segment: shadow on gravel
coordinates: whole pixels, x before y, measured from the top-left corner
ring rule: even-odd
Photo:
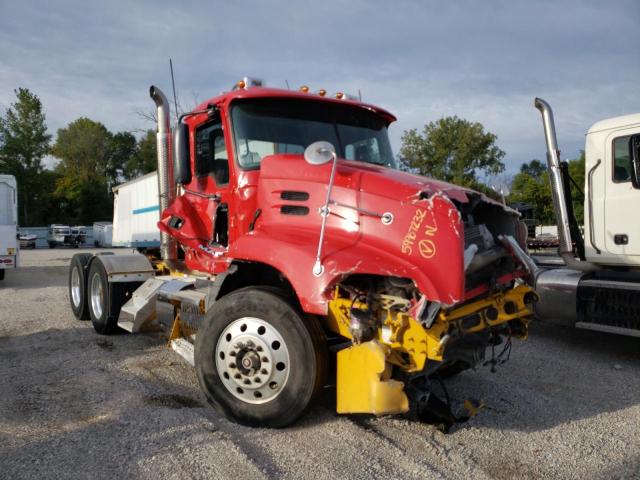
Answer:
[[[37,267],[22,267],[12,270],[7,271],[4,280],[0,281],[0,292],[10,289],[21,290],[35,288],[58,287],[67,287],[69,266],[39,266]]]
[[[508,429],[531,432],[543,430],[570,422],[591,418],[604,413],[616,412],[640,404],[640,339],[536,323],[532,326],[530,338],[525,341],[514,341],[510,360],[503,365],[498,366],[495,373],[491,373],[489,367],[482,367],[475,371],[464,372],[446,383],[449,394],[458,401],[471,397],[481,398],[487,405],[472,422],[476,426],[483,426],[499,430]]]

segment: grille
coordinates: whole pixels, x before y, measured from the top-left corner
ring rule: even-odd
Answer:
[[[283,205],[280,209],[281,214],[290,215],[306,215],[310,212],[308,207],[292,205]]]
[[[305,201],[309,199],[309,193],[302,191],[281,191],[280,198],[284,200],[299,201]]]
[[[465,224],[464,230],[465,242],[465,249],[472,244],[476,244],[478,248],[478,251],[483,251],[492,247],[495,243],[491,233],[484,224],[478,225],[471,225]]]
[[[640,329],[640,292],[598,287],[579,287],[580,315],[580,321],[588,323],[594,323],[630,329]]]

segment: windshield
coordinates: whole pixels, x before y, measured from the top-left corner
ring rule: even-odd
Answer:
[[[302,154],[307,146],[316,141],[323,140],[332,143],[341,158],[365,162],[395,168],[395,163],[389,142],[385,119],[363,108],[326,102],[267,98],[236,102],[232,109],[232,118],[237,159],[241,167],[248,169],[258,168],[263,157],[278,153],[293,153]]]

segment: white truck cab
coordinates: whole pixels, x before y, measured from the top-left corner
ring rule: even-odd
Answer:
[[[567,165],[560,162],[553,115],[550,105],[538,97],[533,103],[542,115],[552,196],[560,244],[559,253],[564,264],[563,268],[542,269],[536,276],[536,290],[540,299],[535,308],[537,319],[594,330],[640,337],[640,243],[640,223],[637,218],[640,207],[640,113],[607,119],[596,123],[586,132],[585,165],[584,239],[572,209],[570,180]]]
[[[630,140],[632,135],[640,134],[640,114],[633,114],[608,119],[597,122],[587,131],[585,151],[586,164],[585,201],[584,207],[585,217],[585,258],[594,264],[640,266],[640,222],[637,215],[640,210],[640,189],[634,187],[632,180],[634,172],[630,150]]]
[[[17,268],[19,261],[19,246],[17,224],[17,186],[15,177],[11,175],[0,175],[0,280],[4,279],[5,269]]]

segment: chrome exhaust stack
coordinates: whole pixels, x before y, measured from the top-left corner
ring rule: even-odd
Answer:
[[[170,124],[170,113],[169,104],[166,97],[160,89],[154,86],[150,86],[150,95],[156,104],[157,114],[157,169],[159,200],[160,212],[164,211],[171,203],[175,197],[175,193],[173,177],[173,164],[170,160],[169,149],[169,141],[171,133]],[[170,261],[177,259],[177,245],[175,239],[162,231],[160,234],[160,250],[162,259]]]
[[[554,209],[558,230],[560,254],[564,262],[569,268],[582,271],[592,271],[600,268],[589,262],[579,260],[574,254],[573,247],[573,241],[570,228],[570,222],[562,176],[560,168],[560,152],[558,148],[553,113],[549,104],[541,98],[535,98],[534,106],[541,112],[547,149],[547,162]]]

